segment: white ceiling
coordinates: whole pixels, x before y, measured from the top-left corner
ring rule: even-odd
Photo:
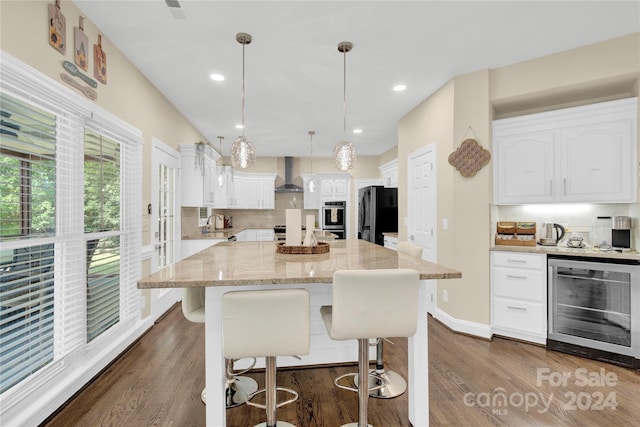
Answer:
[[[355,46],[347,56],[347,138],[355,144],[358,155],[379,155],[397,144],[397,123],[400,118],[454,76],[482,69],[498,67],[639,31],[640,27],[640,1],[350,1],[208,1],[180,0],[181,9],[170,9],[164,1],[127,1],[75,0],[77,6],[212,144],[218,148],[217,136],[224,136],[223,153],[228,156],[231,141],[241,133],[234,126],[241,121],[242,46],[234,39],[239,31],[251,34],[254,41],[245,48],[246,80],[245,135],[253,142],[258,156],[308,156],[310,147],[308,130],[316,131],[313,141],[314,155],[329,156],[335,144],[343,139],[343,55],[337,51],[338,42],[349,41]],[[218,72],[226,77],[225,82],[214,82],[208,76]],[[406,92],[396,93],[391,88],[398,83],[407,84]],[[351,133],[355,127],[364,130],[359,136]],[[165,141],[170,144],[197,141]]]

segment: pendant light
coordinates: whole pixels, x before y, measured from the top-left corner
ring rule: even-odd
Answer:
[[[316,188],[316,183],[313,177],[313,153],[312,142],[313,136],[315,133],[315,131],[307,131],[310,136],[310,169],[311,177],[307,183],[307,187],[310,193],[314,193]]]
[[[224,169],[225,167],[224,163],[222,159],[222,142],[224,138],[223,136],[218,136],[219,142],[220,165],[217,169],[218,173],[217,174],[217,183],[219,187],[224,187],[225,183],[225,173]]]
[[[255,162],[255,151],[252,143],[246,138],[244,133],[245,125],[245,70],[245,46],[251,43],[252,39],[251,35],[244,33],[236,33],[236,39],[238,43],[242,44],[242,127],[242,136],[238,137],[233,143],[231,147],[231,153],[232,165],[237,168],[246,168],[254,166]]]
[[[343,171],[351,170],[355,164],[356,154],[353,144],[347,141],[346,134],[346,53],[352,50],[353,46],[351,42],[342,42],[338,44],[338,51],[342,53],[344,58],[343,73],[343,108],[344,112],[343,127],[343,141],[340,142],[335,146],[333,154],[335,166],[340,170]]]

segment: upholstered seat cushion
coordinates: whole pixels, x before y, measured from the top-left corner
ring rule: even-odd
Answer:
[[[228,292],[222,296],[223,324],[223,350],[226,358],[235,359],[250,357],[259,357],[297,355],[308,355],[310,336],[309,294],[305,289],[273,289],[271,290],[241,291]]]
[[[343,270],[335,272],[333,280],[333,305],[320,307],[321,315],[330,337],[337,340],[374,338],[405,337],[414,335],[417,327],[419,275],[417,271],[408,269],[386,269],[382,270]]]

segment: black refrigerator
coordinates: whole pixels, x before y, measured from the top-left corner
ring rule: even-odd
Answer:
[[[359,189],[358,200],[358,238],[364,240],[384,246],[383,232],[398,232],[398,217],[397,188],[389,188],[382,186],[370,186]]]

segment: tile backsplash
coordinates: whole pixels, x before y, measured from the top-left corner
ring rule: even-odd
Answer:
[[[598,216],[632,216],[632,247],[636,248],[638,229],[638,218],[633,217],[635,204],[550,204],[543,205],[491,206],[491,214],[493,227],[491,233],[495,233],[495,224],[499,221],[536,221],[539,231],[542,223],[551,222],[560,224],[567,229],[567,237],[572,235],[583,237],[585,241],[590,242],[590,234],[595,221]]]
[[[309,210],[304,209],[303,193],[275,193],[275,209],[271,210],[224,209],[214,209],[213,213],[233,217],[233,229],[252,228],[272,228],[276,225],[285,224],[286,209],[301,209],[302,219],[309,215],[316,215],[316,225],[318,225],[320,220],[317,209]],[[198,208],[186,207],[182,207],[181,211],[182,217],[181,225],[182,227],[182,235],[188,235],[198,233],[202,230],[198,226]]]

